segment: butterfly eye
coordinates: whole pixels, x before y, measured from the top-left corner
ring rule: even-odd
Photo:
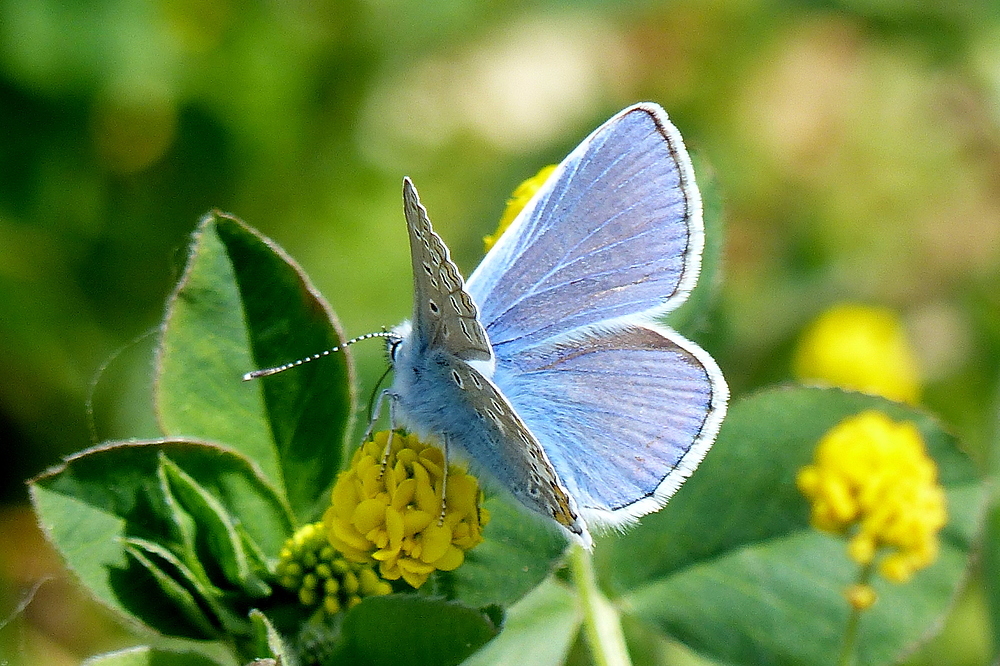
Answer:
[[[402,342],[402,339],[398,338],[389,338],[388,347],[389,356],[391,361],[395,363],[398,349]]]

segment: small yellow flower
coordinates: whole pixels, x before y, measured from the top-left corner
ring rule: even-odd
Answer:
[[[495,244],[528,202],[537,192],[555,170],[557,165],[550,165],[543,168],[534,176],[522,182],[514,191],[508,200],[496,232],[492,235],[484,237],[485,252],[488,252]]]
[[[859,564],[871,565],[881,551],[884,555],[878,563],[879,572],[893,582],[904,582],[916,571],[932,563],[938,552],[937,534],[947,521],[944,489],[938,484],[936,463],[927,454],[919,430],[910,422],[896,423],[879,411],[866,411],[843,421],[826,433],[817,446],[814,462],[800,470],[797,479],[798,488],[812,503],[811,521],[813,526],[824,531],[850,535],[847,554]]]
[[[378,563],[379,575],[388,580],[397,580],[401,577],[414,588],[419,588],[434,570],[451,571],[463,563],[465,551],[482,542],[481,530],[489,520],[488,512],[480,507],[481,495],[477,479],[455,464],[449,464],[444,519],[440,520],[442,480],[444,463],[442,450],[421,441],[413,434],[394,433],[390,452],[384,470],[381,464],[389,433],[385,431],[378,433],[355,452],[350,468],[340,474],[332,492],[332,504],[323,517],[329,542],[349,560],[360,563]]]
[[[391,585],[378,577],[370,564],[350,562],[337,554],[326,538],[325,528],[322,522],[305,525],[286,541],[280,553],[276,573],[279,583],[287,589],[297,592],[300,603],[306,606],[314,606],[321,604],[328,613],[333,614],[357,604],[363,597],[385,595],[392,592]]]
[[[871,607],[877,600],[877,594],[871,586],[866,584],[856,584],[848,587],[845,591],[845,597],[853,608],[858,611],[861,611]]]
[[[795,376],[802,381],[819,381],[846,388],[884,396],[890,399],[914,404],[919,401],[920,388],[916,363],[898,316],[890,309],[843,303],[829,309],[810,325],[797,345],[793,362]]]

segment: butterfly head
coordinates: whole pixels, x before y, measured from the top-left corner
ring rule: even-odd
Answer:
[[[410,339],[410,334],[412,330],[412,323],[407,319],[392,329],[386,337],[386,351],[390,361],[394,366],[403,353],[405,343]]]

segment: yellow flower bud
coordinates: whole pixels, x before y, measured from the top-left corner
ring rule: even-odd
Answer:
[[[877,595],[873,588],[869,585],[863,584],[856,584],[848,587],[845,591],[845,597],[853,608],[857,610],[864,610],[872,606],[877,601]]]
[[[302,528],[289,538],[280,552],[279,561],[275,568],[278,583],[283,587],[295,592],[301,604],[312,607],[321,604],[326,611],[332,614],[352,605],[351,599],[360,600],[358,596],[372,596],[392,593],[391,585],[377,576],[370,564],[351,562],[336,553],[327,540],[326,529],[324,523],[313,523]],[[358,585],[361,580],[370,581],[363,586]]]
[[[333,595],[327,595],[324,599],[324,609],[327,613],[332,615],[340,612],[341,606],[339,599]]]
[[[311,606],[317,604],[317,597],[315,590],[304,587],[299,590],[299,595],[298,595],[300,603],[306,606]]]

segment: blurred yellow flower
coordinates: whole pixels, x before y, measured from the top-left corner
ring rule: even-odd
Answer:
[[[488,512],[480,507],[481,493],[477,479],[452,463],[448,470],[444,521],[440,521],[443,468],[443,454],[440,449],[420,441],[415,435],[395,432],[385,469],[381,465],[389,433],[383,430],[355,452],[350,468],[340,474],[332,492],[332,504],[323,519],[329,542],[349,560],[361,563],[377,562],[380,575],[387,580],[396,580],[401,577],[414,588],[419,588],[434,570],[451,571],[463,563],[465,551],[482,542],[481,530],[489,520]]]
[[[811,524],[819,530],[837,533],[850,533],[848,555],[864,566],[873,564],[880,548],[888,550],[877,565],[884,578],[903,583],[916,571],[931,564],[938,554],[937,534],[947,521],[944,489],[937,483],[937,466],[927,453],[919,430],[910,422],[894,422],[881,412],[866,411],[843,421],[826,433],[817,446],[814,463],[800,469],[797,479],[798,488],[812,503]]]
[[[920,391],[917,366],[900,321],[894,311],[884,308],[852,304],[842,304],[830,308],[809,326],[798,343],[793,360],[794,375],[801,381],[818,381],[849,389],[880,395],[893,400],[911,403],[918,403]]]
[[[845,592],[845,597],[848,601],[853,609],[860,611],[865,610],[873,605],[877,600],[877,595],[873,588],[867,584],[855,584],[848,587]]]
[[[279,583],[285,588],[297,593],[300,603],[306,606],[314,606],[321,603],[326,611],[331,614],[353,607],[364,597],[385,595],[392,592],[391,585],[377,575],[370,564],[351,562],[337,554],[326,538],[326,531],[322,521],[304,526],[286,541],[280,553],[276,573]]]
[[[535,175],[521,183],[514,191],[508,200],[495,234],[484,237],[484,244],[486,253],[490,250],[524,207],[546,181],[558,165],[550,165],[543,168]]]

